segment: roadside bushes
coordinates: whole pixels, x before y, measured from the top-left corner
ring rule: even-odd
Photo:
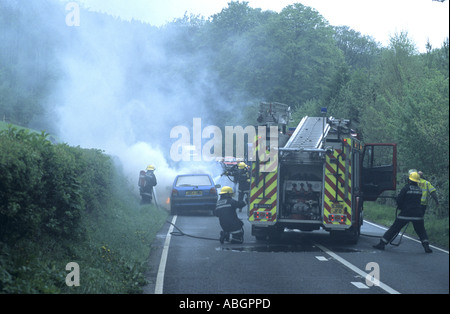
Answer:
[[[25,129],[19,130],[10,126],[8,130],[0,131],[0,293],[140,293],[145,282],[145,273],[151,242],[167,216],[167,212],[151,205],[140,206],[138,197],[111,157],[96,149],[84,149],[63,144],[52,144],[45,133],[33,133]],[[68,262],[77,262],[81,270],[81,287],[68,287],[65,283],[67,272],[65,267]]]
[[[1,242],[11,242],[19,238],[29,235],[38,233],[40,224],[43,217],[39,213],[38,204],[33,203],[33,199],[40,198],[41,181],[42,175],[40,172],[42,161],[42,155],[35,150],[31,150],[29,144],[23,144],[18,135],[24,136],[11,130],[7,133],[0,134],[0,239]]]
[[[62,144],[53,145],[47,138],[45,133],[32,133],[25,129],[19,130],[11,128],[0,133],[0,241],[9,244],[24,237],[35,238],[45,235],[62,236],[67,238],[79,236],[77,228],[84,208],[89,211],[98,210],[104,205],[107,200],[111,185],[110,179],[113,169],[112,161],[99,150],[87,150]]]

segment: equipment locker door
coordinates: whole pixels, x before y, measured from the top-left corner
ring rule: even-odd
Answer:
[[[361,182],[363,194],[363,201],[375,201],[380,196],[382,192],[389,190],[396,190],[396,179],[397,167],[396,163],[397,155],[396,144],[366,144],[362,156]]]

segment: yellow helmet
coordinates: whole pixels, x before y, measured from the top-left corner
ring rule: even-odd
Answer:
[[[228,186],[224,186],[221,190],[219,194],[221,195],[226,194],[232,194],[234,193],[232,188]]]
[[[238,169],[243,169],[247,167],[247,166],[244,162],[240,162],[238,165]]]
[[[154,171],[155,169],[156,168],[152,165],[148,165],[146,169],[148,171],[149,170]]]
[[[416,172],[412,172],[411,174],[410,172],[409,179],[411,181],[416,182],[416,183],[420,181],[420,175]]]

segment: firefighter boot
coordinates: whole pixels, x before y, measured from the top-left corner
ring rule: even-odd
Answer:
[[[422,246],[424,247],[425,253],[431,253],[433,252],[429,246],[429,243],[427,242],[422,242]]]
[[[230,242],[230,234],[229,232],[221,231],[220,234],[220,238],[219,240],[222,245],[226,240],[226,242]]]
[[[242,233],[238,233],[236,234],[232,234],[231,240],[230,241],[231,243],[235,243],[242,244],[243,242],[243,235]]]
[[[375,248],[379,250],[384,250],[385,246],[385,244],[381,239],[380,242],[377,244],[373,246]]]

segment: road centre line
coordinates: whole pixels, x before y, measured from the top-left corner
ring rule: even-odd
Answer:
[[[317,243],[314,244],[321,249],[323,251],[348,268],[355,272],[363,278],[365,279],[369,274],[361,270],[346,260],[336,254],[325,247]],[[385,284],[380,281],[379,283],[379,287],[387,292],[391,294],[400,294],[400,292],[399,292]]]
[[[326,257],[322,256],[316,256],[316,260],[317,259],[320,261],[328,261],[328,259]]]
[[[389,228],[384,227],[368,221],[364,220],[364,223],[366,223],[379,228],[386,231]],[[449,251],[447,251],[438,247],[431,245],[429,246],[437,250],[438,250],[447,254],[449,254]],[[403,237],[416,242],[418,243],[422,243],[419,240],[412,238],[406,235],[403,236]]]
[[[369,289],[369,287],[363,283],[359,282],[351,282],[353,285],[360,289]]]
[[[167,257],[171,238],[171,233],[173,232],[174,226],[178,215],[174,215],[166,237],[160,261],[156,280],[155,289],[155,294],[162,294],[163,292],[163,285],[164,281],[165,269],[167,261]]]

